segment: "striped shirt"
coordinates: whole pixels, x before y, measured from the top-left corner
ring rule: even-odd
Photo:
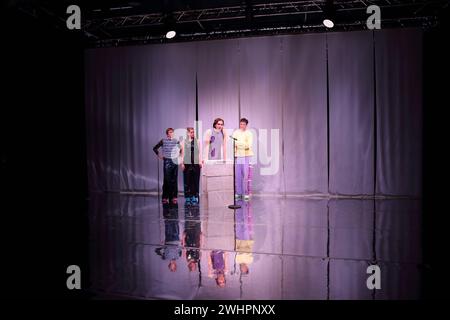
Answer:
[[[162,138],[158,143],[158,144],[153,147],[153,151],[158,155],[158,150],[161,146],[162,148],[162,153],[164,158],[167,158],[174,159],[178,157],[180,150],[180,144],[178,140],[176,139]]]

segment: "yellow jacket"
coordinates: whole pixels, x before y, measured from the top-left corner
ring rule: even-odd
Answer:
[[[253,156],[252,145],[253,138],[252,133],[248,130],[243,131],[239,129],[235,131],[234,130],[233,137],[237,139],[235,142],[235,146],[236,156],[239,157],[249,156]]]
[[[242,263],[251,264],[253,261],[253,253],[252,255],[254,240],[242,240],[236,239],[236,253],[237,251],[236,258],[236,263],[240,264]]]

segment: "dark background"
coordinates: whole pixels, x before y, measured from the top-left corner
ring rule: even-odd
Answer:
[[[15,298],[76,298],[88,296],[85,292],[77,290],[68,291],[66,287],[66,268],[72,264],[80,265],[82,273],[82,288],[88,288],[88,259],[87,188],[85,145],[83,82],[83,46],[79,33],[60,33],[49,25],[38,23],[12,9],[2,16],[2,30],[6,36],[2,45],[3,57],[3,80],[2,127],[6,131],[2,133],[2,166],[6,179],[2,179],[2,184],[6,190],[3,194],[8,205],[3,208],[4,249],[2,262],[3,287],[8,296]]]
[[[2,291],[9,298],[90,298],[86,290],[66,290],[66,267],[72,264],[80,265],[82,272],[82,288],[88,288],[89,280],[86,155],[85,146],[83,41],[79,33],[59,31],[36,20],[32,20],[13,9],[3,10],[1,19],[3,62],[1,134],[2,194],[2,248]],[[445,24],[424,33],[424,41],[424,223],[424,298],[445,298],[448,273],[444,264],[444,258],[447,251],[447,223],[448,209],[446,205],[447,142],[448,120],[445,115],[449,104],[448,92],[449,54],[447,43],[450,37],[448,8],[443,12]]]

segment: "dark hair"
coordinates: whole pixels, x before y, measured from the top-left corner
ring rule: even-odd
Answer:
[[[169,131],[174,131],[174,129],[170,127],[166,129],[166,135],[167,135]]]
[[[213,123],[213,128],[215,128],[218,122],[221,121],[222,121],[224,125],[224,120],[220,118],[216,118]]]
[[[246,126],[248,124],[248,120],[246,118],[242,118],[241,117],[240,122],[242,122],[246,123]]]

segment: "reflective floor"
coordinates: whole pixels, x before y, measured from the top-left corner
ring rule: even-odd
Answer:
[[[198,206],[185,206],[181,197],[178,205],[162,206],[156,196],[91,195],[90,202],[90,274],[93,294],[100,298],[110,296],[143,299],[374,299],[418,299],[421,294],[421,200],[403,199],[342,199],[255,197],[247,202],[239,201],[242,207],[234,212],[225,205],[209,207],[202,203]],[[367,283],[369,277],[368,268],[372,263],[379,266],[381,289],[369,289]]]

